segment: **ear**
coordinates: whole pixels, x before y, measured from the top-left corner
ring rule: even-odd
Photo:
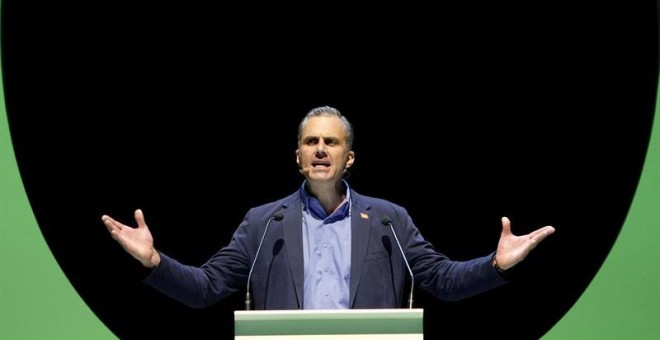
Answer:
[[[300,160],[300,152],[298,148],[295,152],[296,156],[296,163],[297,163],[299,168],[301,167]]]
[[[351,167],[353,165],[355,158],[355,154],[353,151],[349,151],[347,157],[347,159],[345,167],[346,169]]]

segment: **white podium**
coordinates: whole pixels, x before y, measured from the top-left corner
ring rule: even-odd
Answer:
[[[234,311],[235,323],[234,333],[237,340],[260,340],[289,339],[302,340],[357,339],[361,340],[372,339],[423,340],[423,309],[350,309],[348,310],[278,310],[256,311]]]

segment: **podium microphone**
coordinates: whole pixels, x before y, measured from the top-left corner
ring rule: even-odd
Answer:
[[[252,264],[249,271],[246,288],[246,293],[245,306],[246,310],[251,310],[250,282],[251,276],[254,268],[261,248],[263,243],[270,224],[274,220],[279,221],[283,219],[283,213],[278,212],[268,219],[267,223],[259,244]]]
[[[391,219],[387,216],[384,216],[381,221],[382,224],[389,227],[394,237],[398,247],[404,260],[406,266],[411,280],[411,284],[409,297],[408,302],[408,308],[412,310],[413,302],[414,275],[410,267],[404,252],[394,230]]]

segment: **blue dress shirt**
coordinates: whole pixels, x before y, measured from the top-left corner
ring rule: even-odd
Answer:
[[[303,239],[304,285],[304,309],[346,309],[349,305],[350,278],[351,266],[351,228],[350,209],[350,191],[344,181],[347,196],[343,203],[331,214],[326,213],[318,200],[307,192],[304,183],[300,191],[303,208],[302,217]]]

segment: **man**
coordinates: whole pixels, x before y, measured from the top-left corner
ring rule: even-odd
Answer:
[[[249,210],[228,244],[200,267],[184,265],[154,249],[152,237],[141,210],[134,212],[138,227],[131,228],[105,215],[101,218],[112,236],[129,253],[153,272],[144,281],[165,294],[192,307],[202,308],[245,288],[249,279],[255,309],[395,308],[402,307],[410,268],[416,285],[441,299],[456,300],[472,296],[506,283],[500,274],[523,260],[535,246],[555,230],[549,225],[524,236],[512,235],[509,219],[502,217],[502,231],[496,252],[468,261],[453,261],[435,250],[421,235],[404,208],[384,200],[362,195],[354,191],[342,177],[355,161],[352,126],[337,109],[325,106],[312,109],[300,123],[296,159],[305,180],[299,190],[287,197]]]

